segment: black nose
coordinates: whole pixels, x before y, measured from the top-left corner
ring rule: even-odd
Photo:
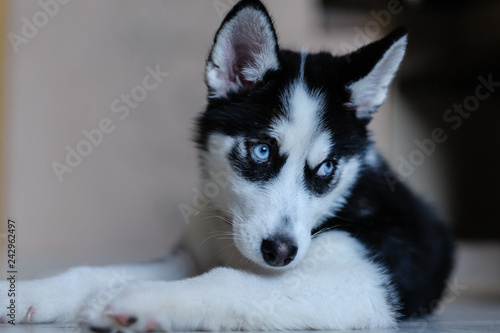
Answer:
[[[287,237],[275,237],[270,239],[266,239],[262,241],[261,250],[263,257],[264,261],[269,265],[275,267],[285,266],[294,260],[298,250],[293,241]]]

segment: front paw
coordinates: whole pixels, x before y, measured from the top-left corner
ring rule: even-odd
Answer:
[[[165,283],[153,282],[155,283],[142,282],[126,289],[111,301],[108,305],[104,307],[100,316],[89,321],[90,329],[96,332],[116,331],[135,332],[168,331],[172,328],[168,319],[168,311],[165,311],[165,300],[163,296],[165,293],[163,288],[158,288],[158,284],[165,285]]]
[[[43,323],[55,322],[58,318],[58,311],[56,302],[52,302],[48,301],[49,298],[46,290],[39,291],[36,283],[21,281],[17,281],[14,286],[8,282],[0,281],[0,307],[3,311],[0,315],[0,324]]]

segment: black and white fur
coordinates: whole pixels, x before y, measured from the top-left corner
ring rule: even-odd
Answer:
[[[81,321],[100,331],[110,328],[135,331],[154,330],[279,330],[381,328],[397,326],[397,319],[429,311],[439,300],[452,266],[452,242],[446,230],[429,209],[400,183],[390,187],[383,176],[389,169],[374,147],[367,129],[371,116],[386,98],[388,87],[404,55],[407,39],[406,32],[399,30],[346,56],[333,56],[328,53],[300,53],[280,49],[272,22],[264,6],[258,0],[244,0],[236,5],[221,24],[207,62],[206,79],[209,93],[207,110],[198,118],[197,143],[199,147],[203,186],[218,184],[220,190],[205,210],[196,213],[180,249],[164,260],[148,264],[99,268],[81,267],[50,279],[18,282],[17,322],[36,323]],[[5,312],[7,283],[1,282],[0,306]]]

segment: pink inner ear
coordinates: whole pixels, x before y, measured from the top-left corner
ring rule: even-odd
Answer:
[[[232,67],[232,71],[236,74],[240,84],[246,89],[251,88],[254,82],[250,82],[244,75],[243,69],[252,66],[252,57],[255,51],[253,51],[249,45],[245,44],[239,44],[234,46],[234,51],[236,55],[235,60]],[[233,78],[236,79],[236,77]]]
[[[250,89],[261,79],[268,69],[278,69],[277,48],[275,34],[271,23],[265,13],[255,8],[248,7],[243,9],[231,20],[221,27],[217,40],[212,52],[211,61],[207,66],[207,83],[213,91],[213,96],[225,96],[230,92]]]
[[[241,43],[235,44],[234,37],[224,50],[223,57],[224,60],[222,64],[223,67],[217,76],[224,82],[224,89],[231,90],[236,90],[240,88],[248,89],[252,87],[253,83],[246,78],[242,69],[252,67],[252,57],[256,51],[252,49],[251,45]],[[255,50],[257,45],[253,42]]]
[[[235,67],[236,61],[236,57],[235,52],[230,44],[228,47],[224,48],[221,59],[220,65],[215,65],[218,69],[217,73],[218,85],[217,90],[227,92],[231,90],[235,90],[238,84],[238,77],[237,79],[238,68]]]
[[[231,82],[235,82],[237,69],[234,65],[236,62],[236,58],[235,53],[231,47],[228,47],[225,51],[223,57],[224,61],[223,63],[224,67],[220,73],[221,76],[225,76],[224,78],[225,82],[226,80],[227,86],[229,86]]]

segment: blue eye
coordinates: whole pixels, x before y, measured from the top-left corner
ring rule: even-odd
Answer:
[[[268,160],[270,156],[270,150],[268,145],[266,144],[257,144],[251,148],[252,157],[256,162],[261,163],[268,161]]]
[[[333,161],[325,161],[325,162],[321,164],[317,172],[317,176],[322,177],[326,177],[330,176],[333,172],[335,168],[335,165]]]

